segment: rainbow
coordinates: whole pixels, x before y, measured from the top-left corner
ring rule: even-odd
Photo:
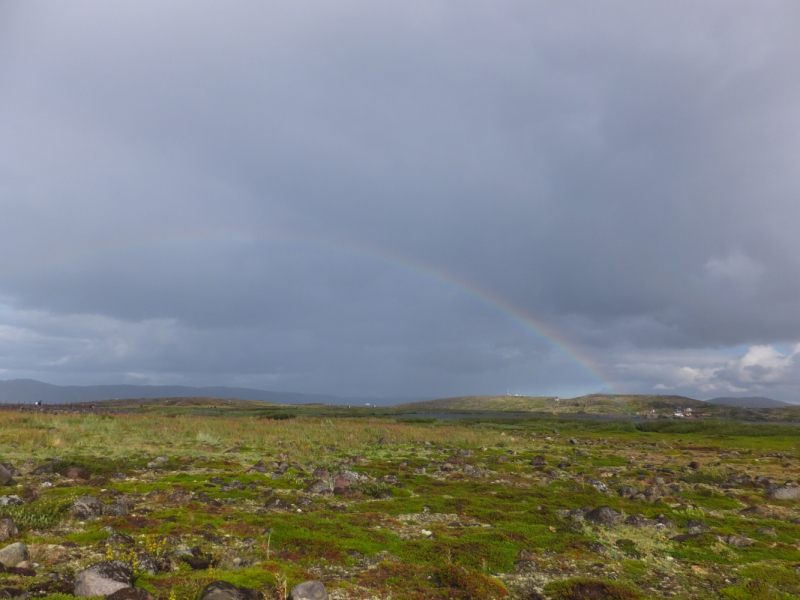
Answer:
[[[45,258],[19,265],[13,272],[0,273],[0,282],[19,273],[67,263],[87,257],[163,244],[208,242],[237,243],[290,242],[353,254],[357,256],[380,261],[428,278],[439,284],[443,284],[469,297],[520,326],[555,348],[599,384],[602,389],[614,392],[615,387],[596,363],[552,327],[533,317],[496,293],[432,265],[378,248],[341,240],[288,233],[257,234],[214,230],[199,230],[163,237],[140,238],[134,241],[128,240],[98,245],[90,249],[85,248],[77,252],[63,254],[56,258]]]

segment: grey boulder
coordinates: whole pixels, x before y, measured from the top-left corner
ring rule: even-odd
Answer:
[[[769,497],[780,500],[793,499],[800,499],[800,487],[790,486],[782,486],[771,489],[769,492]]]
[[[200,596],[200,600],[257,600],[263,596],[258,591],[248,588],[239,586],[223,581],[214,581],[206,586],[203,590]]]
[[[328,600],[329,597],[323,583],[313,580],[301,583],[293,587],[290,592],[289,600]]]
[[[87,520],[99,517],[103,515],[104,507],[104,503],[95,497],[79,497],[69,509],[69,514],[72,518],[80,520]]]
[[[119,590],[132,587],[133,570],[129,564],[119,561],[114,560],[97,563],[78,573],[75,580],[74,595],[79,597],[96,596],[108,596]]]
[[[4,466],[0,465],[0,485],[8,485],[12,482],[13,478],[12,473],[7,469]]]
[[[19,532],[12,518],[8,517],[0,517],[0,541],[5,541],[17,535]]]
[[[621,517],[620,513],[619,513],[610,507],[606,505],[595,508],[584,515],[584,519],[593,523],[600,525],[615,525],[620,521]]]
[[[153,595],[146,589],[138,587],[129,587],[125,588],[122,588],[107,596],[107,600],[155,600]]]
[[[0,549],[0,562],[6,567],[13,567],[22,562],[28,560],[29,556],[28,550],[26,545],[20,542],[17,542]]]

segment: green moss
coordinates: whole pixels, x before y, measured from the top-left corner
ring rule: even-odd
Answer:
[[[640,592],[613,581],[596,579],[578,578],[551,582],[545,586],[544,591],[555,600],[582,600],[586,599],[597,600],[637,600],[645,598]]]
[[[790,600],[798,598],[793,594],[783,593],[775,589],[766,582],[758,580],[753,580],[741,585],[727,587],[720,590],[720,597],[726,600]]]

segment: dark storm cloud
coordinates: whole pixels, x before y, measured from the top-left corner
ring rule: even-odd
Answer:
[[[672,389],[698,394],[771,386],[786,398],[795,392],[792,351],[775,349],[799,340],[797,238],[800,139],[797,25],[800,11],[794,3],[569,3],[325,3],[266,7],[255,3],[25,4],[0,8],[0,293],[5,298],[0,327],[0,367],[6,376],[25,374],[80,383],[124,377],[203,384],[238,383],[327,393],[437,394],[502,391],[596,390],[605,384],[523,325],[445,279],[455,276],[543,321],[597,363],[601,376],[627,391]],[[424,265],[451,276],[433,277]]]

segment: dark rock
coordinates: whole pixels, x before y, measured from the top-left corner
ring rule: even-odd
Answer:
[[[645,499],[649,502],[657,502],[663,495],[661,489],[657,486],[648,486],[644,491],[644,495]]]
[[[622,497],[632,497],[639,491],[628,485],[622,485],[618,490],[618,495]]]
[[[260,460],[251,467],[251,471],[258,473],[264,474],[269,472],[269,468],[263,460]]]
[[[137,571],[145,572],[151,575],[155,575],[160,571],[157,563],[147,552],[140,552],[135,556]]]
[[[314,494],[331,494],[331,487],[329,483],[325,480],[320,478],[315,480],[308,486],[304,490],[305,493]]]
[[[111,504],[103,504],[103,515],[108,516],[116,516],[116,517],[128,515],[128,509],[125,503],[115,502]]]
[[[576,448],[575,449],[574,447],[573,452],[576,456],[588,456],[588,452],[587,451]]]
[[[640,514],[630,515],[624,520],[624,524],[632,527],[641,528],[647,528],[654,527],[657,523],[652,520],[647,518]]]
[[[701,465],[696,461],[693,461],[689,463],[689,467],[694,470],[696,470],[700,469]]]
[[[130,587],[126,588],[122,588],[107,596],[107,600],[155,600],[153,595],[146,589],[138,587]]]
[[[36,577],[37,573],[34,568],[24,567],[7,567],[6,572],[13,575],[28,577]]]
[[[192,499],[192,493],[185,490],[177,490],[167,496],[167,501],[172,504],[180,505],[182,506],[188,504]]]
[[[577,439],[573,437],[574,438],[570,438],[569,443],[573,445],[577,445],[579,443]]]
[[[181,558],[194,570],[205,570],[214,565],[216,562],[212,556],[204,554],[199,547],[193,547],[191,550],[191,554],[187,555],[182,555]]]
[[[69,515],[73,518],[79,520],[87,520],[97,518],[102,516],[105,504],[95,497],[81,497],[76,499],[69,511]]]
[[[319,479],[327,480],[330,479],[330,471],[326,468],[316,468],[312,473],[312,477]]]
[[[746,537],[734,535],[730,535],[722,540],[731,545],[738,547],[745,547],[755,544],[754,540]]]
[[[200,600],[258,600],[263,598],[263,594],[250,588],[242,587],[223,581],[216,581],[207,585],[203,590],[200,596]]]
[[[687,532],[690,534],[698,534],[706,532],[710,530],[708,526],[702,522],[697,520],[689,520],[687,523]]]
[[[294,586],[291,590],[289,596],[289,600],[328,600],[329,597],[323,584],[318,581],[307,581]]]
[[[129,564],[117,560],[97,563],[78,573],[75,580],[74,596],[107,596],[123,588],[128,588],[132,586],[133,570]]]
[[[586,549],[596,554],[604,555],[608,553],[608,548],[600,542],[594,541],[584,543]]]
[[[265,503],[265,508],[273,510],[287,510],[290,508],[290,504],[282,498],[278,497],[274,497],[269,500]]]
[[[741,510],[740,514],[761,516],[765,516],[769,513],[762,507],[757,505],[755,505]]]
[[[19,531],[11,517],[0,517],[0,542],[3,542],[19,534]]]
[[[13,482],[13,476],[11,472],[4,466],[0,465],[0,485],[11,485]]]
[[[593,523],[600,525],[615,525],[620,521],[621,517],[620,513],[619,513],[610,507],[606,505],[595,508],[584,515],[585,519]]]
[[[52,462],[46,462],[33,470],[30,474],[33,475],[45,475],[54,474],[55,470]]]
[[[69,479],[74,479],[89,480],[90,476],[89,472],[85,468],[78,466],[70,466],[62,471],[63,476]]]
[[[530,461],[530,465],[533,466],[542,466],[546,465],[546,458],[542,455],[537,455]]]

